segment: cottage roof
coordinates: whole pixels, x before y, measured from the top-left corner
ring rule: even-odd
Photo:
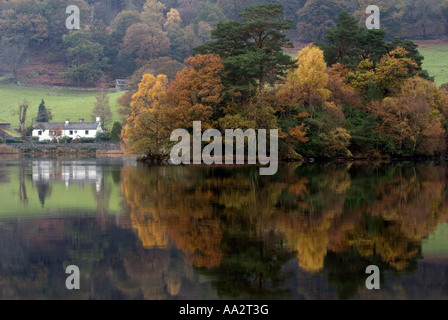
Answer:
[[[41,129],[48,130],[52,128],[59,127],[63,130],[95,130],[99,127],[99,123],[93,122],[70,122],[67,124],[64,122],[36,122],[34,125],[34,129]]]

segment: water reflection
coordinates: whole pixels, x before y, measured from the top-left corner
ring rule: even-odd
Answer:
[[[298,164],[284,165],[278,175],[272,178],[261,178],[250,168],[241,169],[215,168],[189,169],[152,167],[143,169],[124,167],[122,188],[129,206],[132,223],[145,247],[167,247],[170,241],[187,256],[186,262],[217,278],[214,285],[222,295],[269,298],[283,296],[286,276],[281,267],[294,257],[300,269],[309,274],[327,272],[329,282],[335,285],[341,298],[353,298],[359,289],[364,287],[366,265],[377,264],[383,272],[411,272],[416,270],[418,261],[422,259],[421,241],[434,232],[438,225],[448,221],[446,193],[446,167],[441,165],[414,164],[368,165],[351,164],[302,166]]]
[[[32,178],[34,182],[44,184],[59,182],[63,182],[67,189],[70,184],[95,184],[97,193],[101,190],[102,170],[97,164],[95,160],[83,161],[79,160],[63,161],[52,159],[41,159],[32,161]]]
[[[0,185],[9,196],[2,198],[2,206],[8,214],[4,216],[0,213],[0,298],[101,299],[217,299],[221,298],[306,299],[402,299],[425,298],[448,299],[448,246],[447,169],[444,164],[428,163],[381,164],[377,163],[321,164],[283,164],[275,176],[259,176],[257,167],[138,166],[92,160],[16,159],[9,162],[0,162]],[[71,292],[65,289],[65,266],[75,264],[81,268],[81,291]],[[381,290],[371,291],[365,289],[365,268],[373,263],[381,269]]]

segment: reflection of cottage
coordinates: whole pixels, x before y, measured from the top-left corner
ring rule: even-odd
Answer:
[[[95,138],[98,133],[103,132],[100,119],[101,118],[97,117],[95,122],[84,122],[84,119],[80,119],[79,122],[71,122],[68,118],[65,123],[47,122],[36,122],[32,134],[33,137],[39,137],[39,141],[50,140],[55,139],[50,134],[50,129],[56,130],[60,129],[61,133],[61,137],[68,137],[73,139],[84,138]]]
[[[20,134],[16,131],[10,128],[11,124],[1,119],[0,120],[0,140],[13,139],[15,139],[20,138]]]
[[[32,162],[32,178],[34,182],[64,182],[67,188],[68,188],[70,184],[95,184],[98,193],[101,189],[101,183],[103,175],[101,168],[97,166],[95,162],[83,161],[78,161],[62,162],[47,160],[36,160]]]

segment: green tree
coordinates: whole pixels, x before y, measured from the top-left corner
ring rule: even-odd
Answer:
[[[431,77],[427,71],[422,69],[424,57],[418,50],[418,45],[413,41],[408,39],[404,39],[394,38],[392,41],[387,43],[387,48],[388,52],[396,49],[399,47],[403,48],[407,51],[406,58],[409,58],[416,62],[418,66],[416,69],[412,70],[408,75],[408,77],[412,77],[414,73],[418,73],[419,76],[427,80],[434,81],[434,77]]]
[[[330,29],[325,37],[327,43],[321,46],[324,51],[325,59],[330,67],[336,63],[340,63],[354,69],[363,60],[368,59],[376,64],[384,54],[388,52],[386,44],[384,40],[385,34],[384,30],[371,30],[358,26],[357,20],[346,12],[342,12],[338,17],[338,21],[335,28]]]
[[[156,0],[147,0],[143,7],[143,10],[141,14],[142,20],[145,23],[149,26],[153,27],[162,28],[166,20],[164,13],[166,7],[163,3]]]
[[[78,83],[92,83],[101,77],[109,65],[108,60],[104,55],[103,46],[92,41],[90,32],[86,29],[83,29],[71,32],[63,37],[64,44],[67,46],[67,56],[70,67],[68,71],[64,74],[67,78]]]
[[[115,121],[112,127],[110,134],[110,141],[116,142],[121,140],[120,139],[121,135],[122,127],[121,123],[117,121]]]
[[[42,99],[40,104],[39,104],[37,117],[36,118],[35,122],[48,122],[52,120],[53,118],[53,116],[50,110],[46,108],[45,102],[44,99]]]
[[[298,36],[300,40],[311,42],[324,40],[325,35],[329,29],[335,27],[338,13],[344,10],[347,10],[346,1],[328,0],[308,0],[304,7],[303,7],[297,11],[298,22],[297,25]]]
[[[119,13],[111,23],[110,27],[111,29],[111,36],[115,42],[120,43],[123,39],[126,33],[126,30],[133,24],[142,22],[140,13],[136,11],[125,10]]]
[[[255,92],[251,89],[258,87],[259,91],[263,90],[266,84],[274,84],[294,63],[291,57],[283,52],[284,47],[292,46],[290,42],[282,32],[291,28],[291,21],[283,19],[283,5],[271,4],[263,4],[255,7],[248,7],[239,16],[242,22],[232,21],[218,23],[217,27],[211,32],[212,40],[194,49],[195,54],[217,53],[221,56],[225,68],[224,72],[223,83],[229,91],[233,91],[247,97],[253,96]]]

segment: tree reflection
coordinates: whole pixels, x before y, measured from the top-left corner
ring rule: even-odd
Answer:
[[[37,181],[35,184],[35,185],[37,189],[39,201],[40,201],[42,208],[45,206],[45,199],[49,196],[51,195],[51,189],[50,183],[49,183],[45,181]]]
[[[341,297],[352,297],[360,287],[364,286],[366,266],[370,264],[382,265],[382,271],[389,270],[399,271],[414,270],[421,255],[421,241],[435,230],[438,224],[448,220],[446,196],[446,170],[445,166],[410,164],[387,165],[375,164],[368,169],[363,165],[350,163],[337,165],[283,165],[275,177],[259,177],[253,168],[163,167],[125,167],[122,172],[122,187],[131,211],[132,224],[145,248],[166,247],[172,242],[186,255],[186,262],[217,278],[215,285],[220,295],[233,297],[250,296],[272,297],[284,294],[282,286],[287,276],[280,271],[285,263],[295,257],[301,269],[311,274],[326,271],[329,281],[337,286]],[[348,284],[346,279],[359,279]]]
[[[28,198],[25,180],[26,170],[27,166],[27,162],[24,158],[20,160],[19,173],[19,184],[20,182],[19,191],[19,196],[20,202],[24,204],[28,204]]]

